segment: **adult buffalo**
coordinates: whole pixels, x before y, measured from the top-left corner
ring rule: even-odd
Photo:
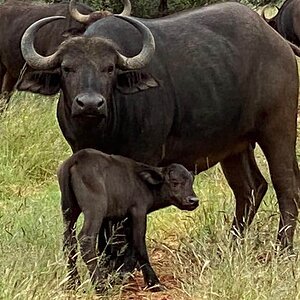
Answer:
[[[54,51],[59,44],[65,39],[64,33],[78,34],[82,34],[91,23],[98,19],[111,13],[104,11],[97,11],[93,12],[91,8],[83,4],[78,5],[78,10],[74,9],[74,4],[70,6],[70,14],[69,11],[69,2],[53,4],[44,4],[33,2],[29,2],[10,0],[0,5],[0,92],[4,93],[8,99],[15,85],[25,62],[21,54],[20,45],[21,38],[26,29],[29,25],[38,20],[47,16],[60,15],[66,16],[66,21],[45,26],[39,33],[36,40],[36,47],[41,54],[46,55]],[[76,18],[79,10],[83,14],[87,14],[89,17],[84,23],[73,20],[73,14]],[[126,5],[124,10],[125,14],[130,14],[130,6],[128,9],[128,1],[125,1]],[[39,81],[43,81],[44,77],[39,77],[37,73],[33,73]],[[36,85],[31,87],[35,92],[39,92],[39,87]],[[45,94],[49,94],[46,89],[44,89]]]
[[[268,161],[272,181],[276,191],[281,215],[278,236],[281,246],[291,248],[298,211],[297,206],[299,199],[299,171],[295,153],[298,98],[298,74],[295,56],[287,42],[270,28],[255,12],[241,4],[228,2],[214,5],[158,19],[149,20],[119,17],[108,17],[93,23],[82,37],[71,38],[63,43],[53,55],[46,57],[40,56],[34,49],[33,42],[36,32],[43,25],[60,17],[45,18],[30,26],[22,38],[22,52],[30,67],[43,71],[51,85],[47,92],[56,93],[61,89],[57,115],[62,132],[74,151],[89,147],[109,153],[120,154],[142,162],[162,166],[175,162],[181,163],[189,169],[205,170],[220,162],[226,177],[236,197],[236,211],[232,228],[242,232],[246,224],[251,223],[267,190],[267,184],[255,161],[253,146],[258,142]],[[25,75],[18,89],[30,91],[32,77]],[[157,43],[154,52],[153,35]],[[43,84],[38,91],[43,94]],[[139,31],[144,35],[142,40]]]
[[[265,16],[265,11],[268,7],[264,7],[261,14],[264,20],[272,27],[281,34],[284,38],[298,46],[300,46],[300,2],[297,0],[286,0],[282,6],[278,10],[277,14],[273,17],[269,19]]]

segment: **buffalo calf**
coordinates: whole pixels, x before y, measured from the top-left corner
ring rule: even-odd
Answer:
[[[75,224],[80,213],[84,214],[84,223],[78,237],[82,257],[88,268],[93,282],[99,291],[102,277],[97,263],[96,252],[96,240],[103,221],[128,217],[131,229],[128,238],[132,256],[137,259],[141,267],[145,282],[148,287],[160,287],[159,280],[150,264],[145,243],[146,225],[146,215],[150,212],[169,206],[174,205],[183,210],[194,210],[198,205],[198,199],[193,190],[193,176],[182,165],[174,164],[162,168],[146,165],[121,156],[109,155],[93,149],[83,149],[64,162],[58,172],[58,176],[61,193],[62,212],[65,226],[64,239],[64,248],[68,254],[68,266],[70,271],[71,283],[75,284],[80,281],[76,267],[76,248],[77,244],[75,230]]]

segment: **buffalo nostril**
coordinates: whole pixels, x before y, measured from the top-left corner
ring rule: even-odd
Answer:
[[[189,197],[188,200],[190,204],[195,204],[199,202],[199,199],[196,197]]]
[[[84,104],[81,100],[77,99],[76,101],[79,107],[80,106],[82,109],[84,106]]]
[[[97,107],[97,108],[101,108],[104,102],[103,100],[102,100],[98,102]]]

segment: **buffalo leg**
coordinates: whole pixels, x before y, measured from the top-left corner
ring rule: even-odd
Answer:
[[[132,245],[132,228],[131,221],[129,218],[121,223],[124,225],[118,227],[117,231],[115,234],[111,228],[113,226],[110,221],[104,221],[101,227],[98,238],[98,248],[99,254],[105,254],[105,266],[110,268],[110,270],[120,270],[122,274],[125,274],[133,271],[137,264],[137,259],[134,252]],[[121,254],[122,248],[126,248],[126,250]],[[113,225],[118,226],[116,224]],[[114,237],[114,233],[116,236]]]
[[[123,254],[122,251],[126,246],[128,240],[127,235],[128,230],[131,230],[126,221],[121,225],[119,221],[118,222],[108,221],[104,221],[101,227],[98,237],[98,250],[99,254],[105,254],[105,260],[106,266],[110,268],[110,270],[117,270],[125,263],[126,257],[128,252],[126,250]]]
[[[249,144],[249,148],[245,151],[227,158],[221,163],[223,171],[228,182],[234,193],[236,200],[236,207],[235,216],[233,221],[232,228],[235,237],[243,234],[244,229],[251,224],[256,213],[267,190],[267,183],[261,173],[256,163],[254,155],[254,149]]]
[[[16,82],[16,79],[11,76],[8,72],[6,72],[3,78],[2,84],[1,95],[1,104],[0,111],[2,111],[7,107],[11,97],[14,86]]]
[[[133,227],[131,218],[128,218],[124,224],[127,242],[128,242],[125,254],[123,259],[124,261],[121,271],[124,274],[131,272],[133,272],[135,268],[137,265],[137,260],[135,252],[133,246],[133,238],[132,234],[133,230],[132,229]]]
[[[6,69],[4,65],[0,62],[0,92],[2,92],[3,86],[4,77],[6,72]]]
[[[159,15],[162,16],[166,16],[168,13],[168,5],[167,0],[160,0],[159,9],[158,7]]]
[[[132,245],[135,252],[143,274],[145,282],[149,288],[155,286],[159,287],[160,283],[158,278],[150,264],[145,242],[146,228],[146,213],[147,212],[143,213],[136,212],[132,214]]]
[[[98,284],[100,284],[101,274],[98,264],[97,256],[96,251],[96,244],[97,236],[100,230],[103,218],[101,212],[100,212],[93,208],[93,210],[87,210],[83,211],[84,216],[84,220],[83,225],[78,237],[80,245],[80,249],[83,260],[87,266],[91,277],[92,283],[96,285],[96,289],[99,288]]]
[[[111,249],[110,241],[111,233],[109,223],[109,221],[105,220],[103,220],[102,225],[99,232],[98,237],[98,251],[99,255],[103,255],[104,254],[108,257],[105,257],[105,261],[109,261],[107,260],[110,259]]]
[[[258,142],[262,149],[267,159],[271,177],[278,201],[280,213],[280,218],[278,235],[278,239],[283,249],[292,250],[293,244],[293,238],[298,214],[299,196],[299,171],[297,162],[295,149],[296,141],[296,131],[295,112],[285,116],[284,123],[281,117],[270,120],[265,120],[264,132],[260,134]],[[279,115],[285,114],[284,109]]]
[[[72,208],[63,208],[63,219],[65,227],[63,245],[63,249],[66,256],[68,260],[68,267],[70,279],[68,285],[68,287],[73,289],[80,284],[80,280],[78,272],[76,267],[77,253],[77,242],[75,228],[75,224],[78,218],[80,211],[78,207]]]
[[[6,69],[4,65],[0,63],[0,95],[0,111],[3,111],[6,105],[7,99],[7,93],[3,92],[4,88],[3,89],[4,80],[6,73]]]
[[[7,72],[6,72],[3,79],[2,88],[2,93],[7,92],[7,93],[11,93],[13,90],[15,84],[17,80],[13,77]]]

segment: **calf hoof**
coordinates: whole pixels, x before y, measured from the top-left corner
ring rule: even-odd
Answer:
[[[148,285],[146,289],[147,291],[154,292],[160,292],[165,291],[167,290],[166,286],[160,283],[158,283],[150,286]]]

